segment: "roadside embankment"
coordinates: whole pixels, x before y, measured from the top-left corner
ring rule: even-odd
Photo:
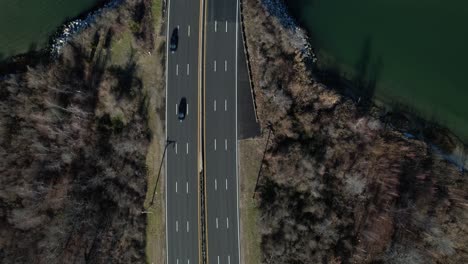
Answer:
[[[302,51],[304,47],[297,44],[297,28],[284,23],[283,18],[269,5],[282,2],[263,0],[244,0],[244,19],[259,120],[263,128],[272,125],[272,138],[265,157],[259,183],[258,203],[259,221],[253,221],[261,237],[261,258],[263,263],[312,263],[316,262],[339,263],[370,263],[378,261],[385,263],[459,263],[468,261],[466,250],[468,203],[466,197],[468,190],[466,173],[433,151],[430,145],[399,130],[396,124],[380,118],[381,109],[371,104],[359,103],[318,81],[314,76],[313,68]]]

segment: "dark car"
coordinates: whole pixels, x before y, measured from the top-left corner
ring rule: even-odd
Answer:
[[[184,120],[187,114],[187,102],[185,97],[182,97],[179,104],[178,109],[178,118],[182,123],[182,120]]]
[[[177,49],[178,45],[178,27],[174,28],[171,36],[170,43],[170,49],[173,54]]]

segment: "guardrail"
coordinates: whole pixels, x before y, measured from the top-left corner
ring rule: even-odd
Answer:
[[[242,35],[242,39],[244,51],[245,57],[246,55],[247,68],[248,74],[251,93],[252,98],[254,106],[255,118],[258,124],[257,108],[256,99],[256,98],[253,81],[250,60],[250,56],[248,50],[247,42],[246,39],[245,28],[243,10],[243,1],[245,0],[239,0],[240,6],[240,22]]]

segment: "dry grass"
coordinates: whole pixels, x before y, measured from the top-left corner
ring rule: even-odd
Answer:
[[[131,52],[134,46],[133,41],[133,37],[131,31],[128,29],[123,32],[119,39],[114,40],[110,48],[111,56],[111,64],[116,65],[123,65],[127,62]]]
[[[148,208],[146,245],[147,263],[163,263],[164,258],[165,236],[165,227],[164,196],[164,190],[165,182],[164,169],[161,173],[153,206],[149,207],[153,192],[156,183],[164,146],[164,127],[162,117],[165,114],[159,112],[164,110],[164,84],[161,79],[163,77],[161,65],[157,64],[159,54],[153,53],[152,55],[148,55],[140,59],[141,64],[144,69],[142,78],[145,91],[148,108],[148,122],[152,135],[151,143],[148,149],[147,157],[148,177],[148,187],[145,208]]]
[[[146,96],[148,111],[148,124],[152,134],[151,144],[148,149],[147,158],[148,176],[148,187],[145,205],[147,209],[146,248],[147,263],[165,263],[165,212],[164,207],[165,187],[165,177],[163,169],[159,178],[156,194],[154,198],[154,203],[150,208],[150,204],[157,179],[164,147],[165,133],[164,122],[163,118],[164,114],[164,84],[164,75],[162,62],[165,55],[157,52],[165,40],[159,33],[161,25],[161,14],[162,4],[161,0],[153,0],[152,5],[152,10],[154,22],[155,35],[155,46],[153,52],[147,52],[139,58],[138,63],[142,68],[142,77],[143,85]]]
[[[239,140],[240,176],[240,214],[241,232],[240,236],[241,244],[242,263],[261,263],[261,236],[259,232],[259,227],[258,223],[260,214],[257,201],[252,197],[259,168],[261,163],[262,153],[266,140],[266,138],[260,138],[256,139]]]

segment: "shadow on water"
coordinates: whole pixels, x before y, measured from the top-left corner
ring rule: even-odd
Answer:
[[[36,52],[38,49],[38,44],[35,42],[33,42],[29,44],[27,52],[28,54]]]
[[[359,111],[363,114],[367,113],[372,105],[372,101],[375,95],[375,90],[381,76],[384,65],[383,59],[380,55],[374,56],[372,48],[372,37],[367,37],[364,41],[357,60],[354,66],[354,73],[347,73],[342,71],[338,62],[326,63],[315,67],[315,71],[320,82],[322,82],[328,86],[332,87],[341,93],[353,99],[359,107]]]

